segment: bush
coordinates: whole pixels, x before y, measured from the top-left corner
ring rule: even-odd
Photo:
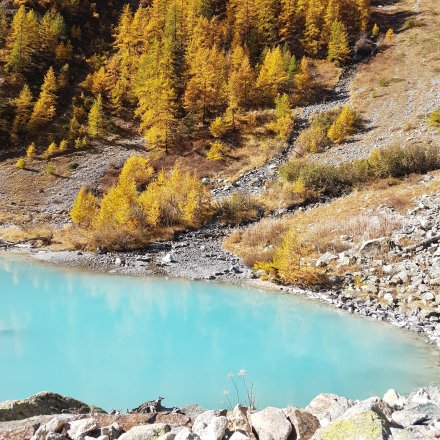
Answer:
[[[408,18],[404,21],[403,28],[405,30],[423,26],[423,22],[421,19],[413,18]]]
[[[20,160],[19,158],[15,164],[15,167],[19,169],[25,169],[26,163],[25,159],[24,158],[20,158]]]
[[[214,119],[210,125],[210,131],[212,135],[216,138],[221,138],[225,136],[231,129],[231,125],[230,124],[225,118],[221,117],[218,117]]]
[[[440,129],[440,109],[438,109],[430,114],[428,119],[430,123],[432,126]]]
[[[220,142],[216,141],[212,143],[210,148],[206,153],[206,158],[209,160],[220,160],[224,159],[224,155],[226,151],[226,147]]]
[[[63,152],[62,153],[67,151],[68,149],[68,141],[65,139],[63,139],[60,143],[59,148],[59,152]]]
[[[35,143],[31,143],[28,147],[26,152],[26,156],[29,158],[35,158],[37,155],[37,151]]]
[[[313,263],[314,251],[311,245],[301,240],[297,232],[292,228],[285,236],[283,242],[276,250],[273,260],[269,263],[256,263],[254,267],[266,271],[267,274],[272,276],[283,284],[291,284],[303,287],[307,287],[315,285],[321,285],[325,283],[325,277],[322,271],[315,267]]]
[[[276,133],[279,139],[285,141],[289,140],[293,129],[294,119],[287,94],[279,95],[275,98],[275,113],[276,121],[269,124],[269,129]]]
[[[309,152],[314,153],[323,151],[326,147],[330,145],[331,141],[327,135],[330,128],[337,118],[341,111],[340,109],[333,109],[328,111],[312,115],[309,120],[310,126],[300,134],[297,141],[297,145],[302,152]]]
[[[244,192],[235,192],[229,197],[224,199],[217,203],[216,210],[221,222],[225,224],[240,224],[253,219],[257,218],[259,214],[259,210],[256,199],[249,194]]]
[[[340,143],[347,139],[350,135],[354,134],[356,130],[357,118],[356,114],[349,106],[345,106],[335,121],[329,129],[327,134],[329,138],[336,144]]]
[[[400,178],[413,173],[422,174],[440,168],[440,148],[433,146],[412,145],[406,148],[394,146],[383,149],[374,149],[369,158],[352,162],[344,163],[338,166],[306,161],[302,159],[293,160],[280,167],[280,176],[291,184],[300,180],[306,189],[314,191],[321,194],[334,196],[352,187],[376,178]]]

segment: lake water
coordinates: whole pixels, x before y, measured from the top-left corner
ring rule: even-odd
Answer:
[[[440,382],[439,353],[415,337],[389,325],[346,314],[304,298],[210,283],[154,278],[138,278],[60,270],[31,261],[0,254],[0,400],[23,398],[43,390],[59,392],[105,408],[131,409],[144,401],[164,395],[166,405],[182,405],[195,402],[209,408],[227,407],[223,390],[230,389],[229,399],[235,404],[236,391],[227,374],[233,371],[243,401],[242,378],[235,373],[245,368],[247,385],[253,382],[258,406],[295,404],[302,406],[320,392],[332,392],[354,398],[366,398],[373,394],[381,394],[392,386],[404,393],[416,387]]]

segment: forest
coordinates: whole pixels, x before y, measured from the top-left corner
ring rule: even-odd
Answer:
[[[240,115],[251,109],[276,107],[276,120],[272,127],[280,138],[287,139],[292,121],[290,108],[312,101],[317,92],[309,60],[325,59],[340,66],[351,62],[355,44],[368,29],[369,15],[369,0],[157,0],[126,3],[121,1],[53,0],[16,0],[3,2],[0,6],[0,136],[3,149],[26,153],[28,157],[48,157],[87,147],[91,139],[101,138],[112,129],[112,119],[135,120],[147,148],[169,149],[188,144],[208,128],[211,137],[218,140],[212,143],[210,154],[214,158],[221,153],[221,138],[230,131],[239,130]]]

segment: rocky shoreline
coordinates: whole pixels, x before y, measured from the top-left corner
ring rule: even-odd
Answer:
[[[148,402],[125,414],[113,410],[108,414],[101,409],[55,393],[43,392],[20,401],[7,401],[0,404],[0,440],[215,440],[427,440],[440,437],[440,388],[430,386],[415,390],[405,397],[392,389],[386,392],[383,397],[373,396],[365,400],[353,400],[333,394],[319,394],[303,409],[290,406],[286,408],[269,407],[259,410],[252,410],[239,404],[229,410],[206,410],[196,405],[170,409],[161,406],[161,399]]]

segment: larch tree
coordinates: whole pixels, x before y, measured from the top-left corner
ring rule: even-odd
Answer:
[[[50,10],[43,16],[40,22],[38,30],[39,43],[38,52],[38,58],[42,60],[52,62],[56,49],[61,38],[65,35],[66,27],[64,20],[60,13]]]
[[[279,19],[280,21],[280,28],[279,32],[280,36],[280,41],[288,46],[292,50],[295,46],[298,41],[299,35],[298,23],[299,19],[299,15],[297,9],[297,5],[296,0],[281,0],[281,10]]]
[[[143,135],[150,146],[154,148],[159,147],[164,147],[167,153],[169,147],[172,143],[176,132],[176,126],[177,120],[176,115],[177,109],[176,105],[175,80],[173,73],[173,62],[172,41],[169,38],[162,43],[156,42],[142,58],[140,64],[136,87],[136,92],[138,103],[136,114],[141,120],[140,129]]]
[[[57,83],[53,68],[50,67],[44,78],[44,79],[38,99],[34,107],[30,118],[29,125],[30,129],[37,129],[51,121],[55,115],[56,111],[56,103],[57,99],[56,95],[57,89]]]
[[[15,116],[12,127],[11,137],[14,144],[18,144],[22,136],[26,131],[32,111],[33,105],[33,97],[29,87],[26,83],[22,89],[18,97],[14,101],[15,112]]]
[[[255,3],[256,25],[259,41],[260,39],[260,47],[273,47],[278,41],[279,16],[281,11],[279,0],[256,0]]]
[[[278,46],[272,50],[268,50],[260,70],[256,84],[257,89],[259,89],[259,95],[263,101],[272,103],[277,95],[284,92],[289,78],[288,72],[286,70],[286,61],[283,56],[282,49]]]
[[[184,97],[184,102],[185,108],[200,117],[203,123],[204,123],[209,112],[213,110],[217,109],[226,103],[225,89],[226,81],[226,62],[224,53],[215,44],[210,48],[201,47],[197,50],[192,58],[188,60],[189,64],[189,79]]]
[[[228,91],[228,107],[233,114],[239,109],[244,108],[252,101],[255,82],[255,74],[250,63],[249,57],[245,51],[241,46],[236,46],[230,55],[230,62],[227,87]]]
[[[100,137],[104,134],[105,124],[104,112],[102,98],[101,94],[98,94],[91,107],[88,117],[88,132],[91,137]]]
[[[350,48],[348,42],[348,36],[344,26],[339,20],[334,20],[331,26],[330,39],[329,38],[327,60],[338,64],[342,64],[348,60],[350,56]]]
[[[27,12],[23,4],[15,14],[12,21],[10,33],[8,40],[8,55],[6,67],[8,71],[19,74],[23,74],[32,70],[33,66],[32,58],[37,49],[38,41],[36,37],[38,33],[38,23],[37,18],[33,10]]]
[[[305,28],[302,41],[303,47],[306,53],[311,56],[315,57],[319,55],[322,46],[321,37],[322,22],[323,8],[321,0],[309,0],[308,3],[305,22]]]

